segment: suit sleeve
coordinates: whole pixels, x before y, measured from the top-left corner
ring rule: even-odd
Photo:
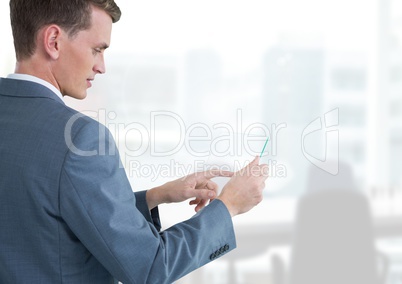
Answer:
[[[115,278],[124,283],[171,283],[188,273],[228,252],[236,247],[232,221],[228,210],[221,201],[216,200],[188,220],[180,223],[162,232],[157,232],[160,228],[155,222],[157,218],[157,212],[150,213],[146,205],[145,193],[133,193],[123,168],[114,142],[107,129],[95,122],[91,122],[83,126],[72,139],[74,145],[66,155],[60,181],[60,214],[70,228],[82,243]]]

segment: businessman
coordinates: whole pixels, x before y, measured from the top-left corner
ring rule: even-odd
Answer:
[[[82,283],[87,284],[118,283],[170,283],[235,248],[236,244],[232,221],[232,217],[247,212],[262,200],[262,192],[267,175],[267,165],[259,165],[258,157],[242,170],[235,173],[213,171],[196,173],[145,191],[133,193],[123,169],[119,166],[120,160],[116,146],[106,127],[66,106],[63,101],[64,95],[83,100],[96,75],[105,73],[104,53],[110,44],[112,26],[121,16],[120,10],[113,0],[10,0],[10,12],[17,62],[14,74],[0,80],[0,283]],[[161,232],[157,206],[163,203],[181,202],[189,199],[197,212],[192,218]],[[219,175],[232,177],[218,195],[217,186],[211,179]]]

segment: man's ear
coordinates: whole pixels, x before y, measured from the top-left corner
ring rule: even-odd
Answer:
[[[59,58],[61,43],[61,39],[64,35],[60,27],[56,25],[50,25],[43,30],[43,46],[45,51],[48,55],[50,57],[55,60]]]

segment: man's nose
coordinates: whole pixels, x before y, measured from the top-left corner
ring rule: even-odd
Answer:
[[[104,57],[103,53],[100,53],[98,58],[99,58],[96,63],[94,67],[94,71],[99,74],[104,74],[106,72],[106,68],[105,64]]]

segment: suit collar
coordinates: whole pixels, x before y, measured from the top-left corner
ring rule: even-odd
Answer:
[[[14,73],[12,74],[10,74],[6,77],[9,79],[16,79],[20,80],[31,81],[42,85],[48,88],[53,92],[60,98],[61,98],[62,100],[63,96],[59,90],[54,86],[50,83],[38,77],[26,74]]]
[[[56,94],[48,88],[38,83],[30,81],[12,79],[4,78],[0,78],[0,96],[20,97],[31,98],[46,98],[54,100],[64,104],[63,100]]]

